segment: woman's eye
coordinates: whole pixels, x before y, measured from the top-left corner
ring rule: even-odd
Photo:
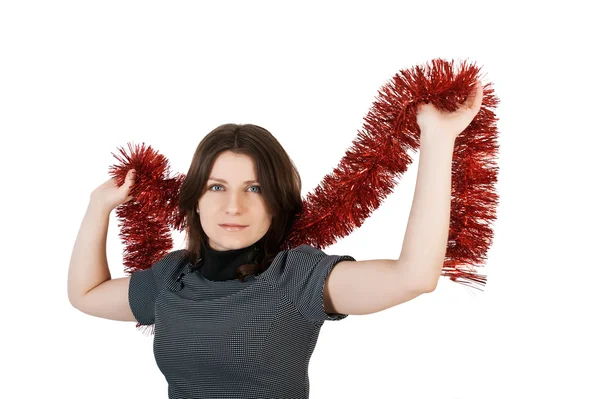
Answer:
[[[209,190],[214,191],[222,191],[220,190],[212,190],[212,188],[217,187],[222,187],[221,185],[215,184],[216,185],[211,185],[209,188]],[[249,187],[252,188],[254,188],[253,187],[258,189],[257,191],[253,191],[257,193],[261,192],[261,190],[260,186],[256,185]]]

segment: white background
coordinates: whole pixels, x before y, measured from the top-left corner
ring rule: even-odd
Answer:
[[[436,291],[382,312],[325,323],[309,367],[311,398],[428,398],[453,399],[532,398],[599,398],[600,352],[598,318],[599,237],[598,180],[598,70],[594,11],[582,1],[558,2],[347,2],[253,2],[60,1],[5,1],[0,4],[0,120],[2,181],[2,340],[0,398],[133,398],[167,398],[167,383],[155,364],[151,339],[135,329],[135,323],[112,321],[86,315],[71,307],[67,295],[67,275],[71,251],[92,190],[105,181],[119,146],[144,142],[167,156],[174,171],[186,173],[196,146],[205,134],[222,123],[255,123],[273,132],[293,159],[303,177],[303,195],[311,191],[337,164],[359,130],[379,88],[396,73],[436,58],[476,61],[502,101],[497,109],[499,136],[499,203],[494,240],[483,272],[489,278],[483,292],[441,279]],[[330,254],[351,254],[358,260],[398,257],[412,201],[419,153],[397,187],[361,228],[324,251]],[[108,259],[113,278],[124,276],[116,216],[113,211],[108,234]],[[175,247],[182,248],[183,237],[178,235]]]

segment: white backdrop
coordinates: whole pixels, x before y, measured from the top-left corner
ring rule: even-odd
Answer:
[[[599,37],[591,8],[576,0],[560,6],[539,2],[350,2],[346,1],[258,2],[54,1],[0,2],[0,113],[2,188],[3,313],[0,398],[59,398],[167,398],[167,383],[153,360],[152,339],[135,330],[135,323],[113,321],[85,315],[70,306],[67,295],[67,273],[72,249],[91,191],[106,180],[119,145],[145,142],[169,158],[174,171],[185,173],[200,138],[222,123],[254,123],[269,129],[288,151],[303,177],[303,195],[311,191],[337,164],[356,135],[380,87],[399,71],[438,58],[473,61],[482,67],[501,101],[499,108],[499,204],[494,240],[484,269],[489,281],[482,292],[442,278],[436,290],[399,306],[372,315],[354,316],[324,325],[309,367],[311,398],[420,398],[462,399],[600,397],[600,387],[591,379],[599,374],[598,262],[598,121],[598,78],[594,37]],[[398,257],[412,201],[419,153],[398,187],[361,228],[324,251],[330,254],[350,254],[358,260]],[[113,279],[124,275],[116,215],[112,212],[108,236],[108,259]],[[176,248],[183,248],[183,235],[176,235]]]

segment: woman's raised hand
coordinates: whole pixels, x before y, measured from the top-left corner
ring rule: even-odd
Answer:
[[[130,193],[135,181],[135,173],[134,169],[130,169],[127,173],[123,186],[117,186],[116,180],[112,178],[108,180],[94,190],[90,196],[90,201],[93,205],[98,206],[110,212],[111,211],[118,206],[133,199]]]
[[[427,138],[439,136],[442,138],[449,138],[453,140],[462,132],[467,128],[479,111],[482,103],[483,95],[483,88],[479,79],[463,104],[458,105],[458,109],[453,112],[447,112],[438,110],[433,104],[419,104],[417,114],[417,122],[420,128],[422,137],[424,134]]]

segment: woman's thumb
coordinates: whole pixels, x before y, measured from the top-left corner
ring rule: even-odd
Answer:
[[[135,180],[135,171],[133,168],[126,173],[124,184],[121,186],[124,187],[127,189],[131,188],[134,184]]]

